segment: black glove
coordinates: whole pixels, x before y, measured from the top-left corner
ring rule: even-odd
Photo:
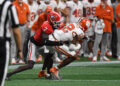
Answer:
[[[69,45],[70,44],[69,41],[63,41],[63,43]]]

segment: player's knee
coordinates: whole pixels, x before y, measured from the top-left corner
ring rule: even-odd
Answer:
[[[33,64],[29,64],[29,69],[31,69],[35,66]]]
[[[28,61],[28,68],[31,69],[34,67],[35,62],[31,61]]]

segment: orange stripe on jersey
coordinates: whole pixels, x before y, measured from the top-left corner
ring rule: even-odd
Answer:
[[[70,56],[74,56],[72,55],[63,49],[58,46],[55,46],[55,49],[60,52]]]

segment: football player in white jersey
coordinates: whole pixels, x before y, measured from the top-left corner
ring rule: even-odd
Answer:
[[[65,16],[66,17],[67,16],[66,13],[65,9],[66,7],[66,1],[64,0],[55,0],[56,5],[57,3],[57,8],[56,6],[55,11],[60,13],[62,17],[61,22],[62,20],[65,24],[66,22]]]
[[[84,9],[83,13],[84,11],[84,16],[91,20],[92,26],[90,30],[92,31],[88,31],[90,32],[86,34],[90,36],[91,36],[89,41],[84,40],[83,52],[85,53],[85,52],[87,48],[86,47],[88,46],[89,53],[88,57],[90,60],[93,56],[92,52],[93,42],[94,38],[93,40],[94,36],[94,29],[95,25],[94,20],[95,16],[94,18],[96,7],[100,4],[100,0],[83,0],[83,5]],[[85,47],[85,48],[84,49],[84,47]]]
[[[63,67],[67,65],[75,60],[79,58],[77,53],[76,50],[78,50],[80,47],[79,43],[78,45],[80,38],[81,40],[84,36],[84,32],[88,31],[87,30],[91,25],[91,23],[89,19],[84,18],[80,18],[78,23],[75,23],[69,24],[61,29],[62,30],[56,30],[52,33],[54,34],[49,35],[49,40],[54,41],[69,41],[70,45],[70,46],[65,44],[61,46],[47,47],[50,51],[51,53],[55,51],[57,51],[64,54],[68,56],[68,58],[67,58],[61,63],[55,67],[52,67],[50,70],[51,73],[54,79],[60,80],[60,78],[58,74],[58,70]],[[71,50],[71,46],[76,46],[78,47],[76,47],[72,49]]]
[[[87,33],[88,35],[91,36],[91,39],[88,41],[88,47],[89,47],[89,56],[87,57],[90,59],[93,57],[93,54],[92,54],[93,39],[94,37],[93,36],[94,36],[94,31],[95,31],[95,22],[94,22],[94,19],[95,18],[94,15],[95,15],[95,11],[97,6],[101,3],[101,0],[83,0],[83,5],[85,10],[84,10],[84,13],[85,15],[84,16],[90,19],[92,23],[92,27],[91,27],[92,28],[91,31],[89,31],[89,33]],[[109,0],[107,1],[109,5],[111,5],[111,1]],[[85,48],[85,49],[87,49]],[[86,46],[85,46],[86,47]],[[85,51],[85,50],[84,51]]]
[[[55,1],[49,0],[44,0],[43,4],[44,3],[46,5],[45,8],[48,6],[51,6],[54,12],[56,7],[57,9],[57,5]]]
[[[33,0],[27,0],[27,3],[29,7],[30,11],[30,23],[28,28],[32,28],[31,27],[33,24],[35,20],[35,18],[37,15],[37,11],[38,9],[36,7],[36,2]]]
[[[77,0],[71,0],[73,1],[68,1],[66,2],[67,8],[66,6],[67,11],[66,11],[68,14],[68,18],[67,23],[77,23],[77,22],[80,16],[81,18],[83,15],[83,5],[81,1]]]
[[[39,15],[43,12],[44,12],[46,8],[45,7],[47,6],[43,3],[44,2],[40,0],[36,0],[37,4],[36,2],[37,10],[37,14]]]

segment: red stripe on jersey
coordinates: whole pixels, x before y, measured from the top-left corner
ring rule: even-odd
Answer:
[[[31,60],[32,48],[32,43],[30,43],[30,51],[29,58],[27,59]]]

